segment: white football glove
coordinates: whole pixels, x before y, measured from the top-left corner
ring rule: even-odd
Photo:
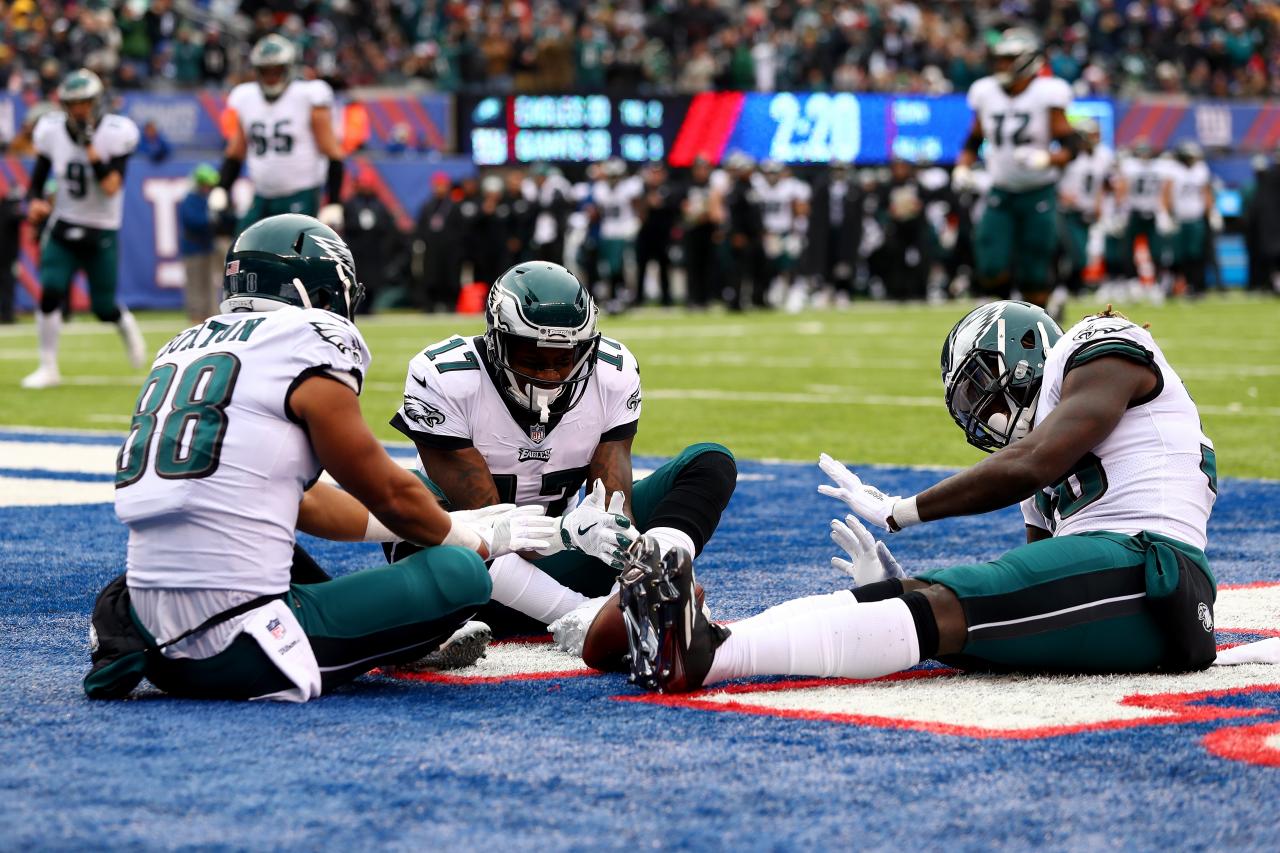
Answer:
[[[210,192],[208,198],[208,208],[211,212],[216,214],[221,213],[228,209],[230,202],[227,190],[220,186],[216,186]]]
[[[1033,146],[1025,145],[1015,148],[1013,154],[1014,162],[1025,169],[1033,171],[1043,171],[1049,168],[1051,164],[1051,155],[1047,150]]]
[[[342,204],[330,203],[320,208],[317,217],[321,223],[337,231],[341,232],[344,226],[344,210]]]
[[[469,530],[483,540],[490,559],[520,551],[537,551],[550,545],[557,535],[557,519],[545,516],[545,508],[537,505],[517,506],[513,504],[498,504],[480,509],[449,512],[455,527],[461,526]]]
[[[1157,232],[1162,235],[1169,236],[1178,232],[1178,225],[1168,211],[1162,209],[1157,211],[1155,220]]]
[[[896,531],[920,521],[914,505],[914,498],[905,500],[898,496],[887,495],[873,486],[863,483],[858,476],[827,454],[822,452],[819,461],[820,469],[835,482],[835,486],[823,484],[818,486],[819,493],[842,500],[856,515],[886,530]],[[899,515],[894,515],[895,505],[899,510]],[[892,516],[893,524],[889,523]]]
[[[951,177],[951,187],[956,192],[967,192],[976,189],[976,179],[972,168],[965,165],[956,165],[953,169]]]
[[[536,549],[540,555],[547,556],[569,549],[581,551],[599,559],[620,571],[626,566],[626,551],[635,539],[636,531],[624,513],[625,497],[621,491],[614,492],[606,506],[605,498],[606,490],[602,480],[597,479],[590,494],[575,508],[558,519],[559,533],[547,547]]]
[[[855,588],[891,578],[905,578],[906,574],[883,541],[877,541],[852,513],[843,520],[833,519],[830,524],[832,541],[849,555],[849,560],[838,557],[831,557],[831,564],[854,580]]]
[[[1207,215],[1209,226],[1212,232],[1217,233],[1223,232],[1224,224],[1223,218],[1220,211],[1216,207],[1209,209]]]

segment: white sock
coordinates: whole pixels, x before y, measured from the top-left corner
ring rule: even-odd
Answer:
[[[41,367],[58,372],[58,354],[59,340],[63,319],[60,311],[56,310],[48,313],[37,312],[36,320],[38,339],[39,359]]]
[[[917,633],[910,610],[900,598],[871,603],[848,602],[848,606],[817,608],[784,621],[764,620],[754,617],[732,625],[730,635],[717,651],[704,684],[753,675],[803,675],[823,677],[876,678],[909,668],[920,661]]]
[[[128,357],[132,366],[136,369],[142,367],[145,361],[145,341],[135,318],[129,310],[120,305],[120,316],[116,323]]]
[[[806,614],[828,609],[849,606],[856,603],[852,590],[842,590],[833,593],[803,597],[784,602],[759,613],[744,622],[784,622]]]
[[[651,537],[658,542],[660,556],[663,555],[673,547],[678,547],[684,550],[692,557],[697,553],[693,541],[689,535],[683,531],[669,527],[656,527],[645,531],[644,535]]]
[[[493,561],[488,568],[492,581],[492,600],[516,610],[546,624],[554,621],[586,601],[587,597],[562,585],[535,565],[516,554],[508,554]]]

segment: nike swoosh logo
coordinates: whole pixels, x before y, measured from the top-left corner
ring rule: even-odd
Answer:
[[[590,524],[584,527],[580,527],[577,532],[578,536],[584,535],[591,529],[598,524],[598,522]]]
[[[422,379],[418,378],[416,375],[410,374],[411,377],[423,387],[426,388],[428,387],[426,382]]]

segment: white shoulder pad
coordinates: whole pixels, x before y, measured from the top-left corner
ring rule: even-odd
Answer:
[[[313,308],[287,312],[296,329],[291,335],[292,348],[291,357],[296,358],[304,368],[316,367],[349,373],[357,377],[357,385],[362,385],[371,361],[371,355],[360,332],[351,321],[327,310]]]
[[[474,410],[474,401],[488,377],[480,361],[472,339],[462,336],[452,336],[427,347],[410,360],[405,381],[403,402],[392,424],[412,438],[418,435],[444,436],[469,439],[473,433],[469,413]]]
[[[641,414],[642,394],[638,362],[628,348],[619,341],[602,336],[593,380],[599,384],[605,411],[605,421],[602,432],[607,432],[617,426],[638,420]]]
[[[66,117],[63,111],[52,111],[40,117],[37,121],[32,134],[33,144],[38,154],[52,158],[56,134],[64,133]]]

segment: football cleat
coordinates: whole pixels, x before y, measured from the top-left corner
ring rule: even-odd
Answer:
[[[680,548],[671,548],[662,556],[656,541],[643,535],[630,549],[629,564],[620,577],[620,604],[627,633],[631,682],[646,689],[667,693],[680,693],[698,690],[709,672],[715,651],[729,635],[728,629],[709,621],[696,600],[692,555]]]
[[[58,386],[61,382],[60,374],[58,370],[45,367],[41,367],[21,380],[21,387],[25,389],[44,389]]]
[[[469,621],[451,635],[439,648],[417,660],[395,667],[403,671],[416,672],[426,672],[461,669],[475,664],[486,655],[487,648],[492,639],[492,631],[487,624],[477,621]]]

